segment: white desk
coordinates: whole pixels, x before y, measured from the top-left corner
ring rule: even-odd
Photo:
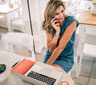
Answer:
[[[10,69],[13,64],[20,60],[24,58],[25,57],[18,56],[14,56],[16,55],[11,54],[8,52],[0,52],[0,63],[2,63],[6,64],[9,68]],[[32,85],[32,84],[22,81],[22,80],[14,75],[10,72],[8,79],[4,82],[3,81],[2,85]],[[69,75],[64,72],[64,76],[62,78],[63,81],[67,81],[66,80],[71,84],[68,85],[74,85],[72,80],[70,76],[67,76]],[[1,84],[0,83],[0,85],[1,85]]]
[[[11,54],[8,52],[0,52],[0,63],[3,63],[7,65],[10,71],[11,66],[18,61],[24,58],[25,57],[18,56],[14,56],[16,55]],[[27,83],[23,81],[19,78],[14,75],[9,71],[10,72],[9,76],[6,81],[1,84],[0,85],[33,85],[31,84]]]
[[[6,17],[7,27],[8,25],[8,30],[10,33],[11,29],[10,18],[15,11],[18,11],[19,7],[18,5],[13,5],[13,7],[9,7],[9,5],[7,4],[1,4],[0,7],[0,14],[5,16]]]

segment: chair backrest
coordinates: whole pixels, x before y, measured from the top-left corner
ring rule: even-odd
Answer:
[[[94,57],[96,57],[96,29],[94,28],[86,28],[85,34],[84,45],[83,53],[86,55]]]
[[[92,27],[88,28],[87,26],[85,33],[84,32],[85,36],[85,43],[87,43],[91,44],[96,45],[96,31],[95,27],[96,29],[95,25],[94,27],[90,28]]]
[[[22,46],[26,47],[31,51],[32,55],[32,59],[35,60],[35,57],[33,45],[33,36],[30,34],[24,33],[10,32],[8,33],[7,34],[7,42],[10,46],[14,45],[18,46]],[[11,47],[10,49],[12,49]]]
[[[74,45],[74,60],[75,64],[74,62],[75,66],[74,64],[76,72],[76,77],[78,78],[79,74],[79,70],[78,63],[79,65],[78,61],[78,58],[80,54],[79,51],[80,51],[79,46],[80,48],[79,43],[80,45],[80,40],[79,27],[78,27],[76,31],[76,35]],[[70,72],[74,69],[72,67],[72,70]]]
[[[22,15],[22,7],[20,7],[18,11],[14,13],[14,17],[15,16],[12,20],[11,18],[11,27],[12,31],[16,30],[19,31],[24,32],[25,23],[24,22]]]
[[[86,27],[88,28],[81,28],[84,29],[84,34],[82,33],[80,33],[80,27],[76,32],[76,37],[74,45],[75,55],[74,60],[76,64],[76,77],[79,77],[80,72],[81,68],[82,61],[83,57],[81,56],[85,55],[95,57],[96,55],[96,29],[94,28],[90,28]],[[94,39],[93,37],[94,35]]]

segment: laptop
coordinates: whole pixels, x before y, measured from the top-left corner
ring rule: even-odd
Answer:
[[[36,62],[35,64],[34,62],[34,66],[33,64],[29,69],[24,72],[23,73],[23,74],[19,72],[21,71],[17,72],[16,69],[18,66],[15,66],[15,70],[14,68],[12,68],[12,72],[23,80],[30,83],[37,85],[59,85],[59,82],[63,75],[63,72],[61,71],[57,68],[47,64],[40,62]],[[23,70],[21,67],[19,67],[19,71],[20,69],[21,68]],[[19,66],[22,66],[22,65],[19,64]],[[25,65],[24,63],[25,67],[28,63]],[[30,66],[29,64],[28,66]]]

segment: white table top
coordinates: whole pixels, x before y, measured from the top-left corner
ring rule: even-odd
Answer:
[[[0,13],[2,14],[6,14],[12,11],[17,9],[18,8],[20,7],[17,5],[13,5],[13,7],[10,7],[9,4],[1,4],[0,7]]]
[[[10,70],[10,69],[13,65],[15,63],[18,61],[23,59],[25,57],[18,56],[20,55],[17,56],[8,52],[0,52],[0,63],[6,64],[8,66],[9,70]],[[18,77],[17,77],[14,75],[9,71],[10,73],[10,75],[6,81],[2,83],[2,85],[33,85],[31,84],[23,81]],[[68,85],[74,85],[72,80],[70,76],[68,76],[64,71],[64,76],[62,78],[63,81],[67,81],[71,84]],[[1,85],[1,84],[0,84],[0,85]]]

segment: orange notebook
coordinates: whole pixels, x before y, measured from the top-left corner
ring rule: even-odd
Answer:
[[[21,74],[25,74],[34,64],[35,62],[32,61],[27,59],[24,59],[18,63],[13,67],[12,66],[12,71],[14,71]]]

